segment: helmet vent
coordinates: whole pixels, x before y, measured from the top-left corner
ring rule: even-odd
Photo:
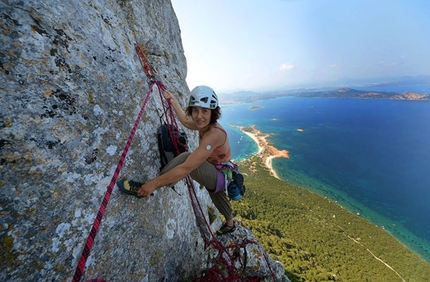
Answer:
[[[218,105],[218,99],[216,94],[213,90],[213,89],[207,86],[198,86],[193,89],[190,94],[189,106],[193,106],[211,109],[216,109]]]

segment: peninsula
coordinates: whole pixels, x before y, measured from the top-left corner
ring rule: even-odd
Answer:
[[[246,226],[250,226],[252,231],[273,259],[280,261],[292,282],[307,281],[427,281],[430,274],[429,264],[395,238],[383,228],[368,221],[357,214],[349,211],[336,201],[323,196],[280,179],[272,167],[273,158],[280,157],[289,158],[288,150],[279,150],[267,139],[274,134],[261,133],[254,125],[247,127],[234,126],[254,140],[259,150],[251,157],[239,163],[240,169],[245,178],[247,192],[241,201],[231,201],[236,215]],[[306,132],[304,128],[296,128],[297,132]]]
[[[273,134],[266,134],[261,132],[255,128],[255,125],[247,127],[243,127],[237,126],[240,130],[254,140],[258,147],[257,155],[262,159],[262,163],[268,168],[271,174],[278,179],[280,179],[272,165],[272,160],[275,158],[289,158],[289,152],[286,150],[280,150],[275,147],[266,139]]]

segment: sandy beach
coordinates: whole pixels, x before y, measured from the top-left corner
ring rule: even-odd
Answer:
[[[289,152],[286,150],[279,150],[272,145],[268,142],[267,137],[271,136],[271,134],[265,134],[256,129],[254,125],[249,127],[238,127],[241,131],[247,135],[255,141],[258,147],[257,155],[261,158],[263,163],[269,170],[272,175],[277,178],[280,179],[277,174],[273,168],[272,163],[273,158],[289,158]]]

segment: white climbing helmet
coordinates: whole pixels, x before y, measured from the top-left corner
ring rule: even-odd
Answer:
[[[190,98],[188,106],[193,107],[198,107],[210,109],[212,110],[217,108],[218,106],[218,98],[216,94],[213,89],[207,86],[197,86],[192,90],[190,94]]]

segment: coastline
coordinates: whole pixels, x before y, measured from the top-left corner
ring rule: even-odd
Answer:
[[[280,179],[273,167],[272,162],[274,158],[289,158],[289,151],[285,150],[280,150],[275,147],[266,139],[273,134],[265,134],[261,132],[253,125],[248,127],[233,126],[239,128],[241,132],[245,133],[247,135],[257,144],[258,148],[256,155],[260,157],[265,165],[269,170],[270,174],[274,176],[275,178]]]
[[[424,241],[417,240],[418,238],[413,239],[415,242],[419,241],[420,248],[416,248],[416,244],[410,244],[411,238],[416,237],[406,229],[402,228],[400,223],[395,229],[389,225],[390,220],[387,219],[373,211],[364,209],[362,207],[358,208],[359,212],[354,212],[357,208],[357,206],[351,206],[350,201],[342,201],[338,203],[338,200],[332,199],[342,208],[345,206],[350,212],[383,229],[389,234],[390,234],[402,245],[421,257],[424,261],[429,262],[425,253],[423,250]],[[272,164],[273,158],[289,158],[289,151],[285,150],[279,150],[266,139],[274,134],[272,133],[263,133],[257,129],[255,125],[245,127],[241,126],[232,125],[230,126],[235,127],[248,136],[257,144],[258,150],[254,155],[259,157],[261,159],[261,163],[269,170],[270,175],[280,180],[285,181],[278,176]],[[314,193],[318,194],[322,197],[327,197],[309,187],[305,189]],[[297,132],[304,132],[303,128],[296,128]],[[364,217],[360,214],[365,210],[367,211],[363,213],[368,215]],[[309,185],[297,184],[301,187],[306,187]],[[385,225],[380,223],[385,222]],[[252,164],[250,168],[252,170]]]
[[[418,222],[430,213],[416,213],[406,212],[400,217],[385,213],[391,204],[390,195],[384,197],[382,191],[380,203],[385,205],[375,205],[374,198],[366,202],[367,189],[362,189],[356,193],[355,189],[367,184],[367,174],[356,183],[343,182],[345,177],[349,172],[353,178],[358,173],[350,170],[346,175],[338,172],[340,184],[334,183],[322,173],[316,174],[311,170],[333,172],[338,170],[328,170],[337,159],[329,162],[330,166],[315,166],[315,156],[322,155],[321,164],[330,159],[330,154],[320,153],[317,146],[310,146],[306,149],[303,144],[315,145],[315,140],[323,140],[324,136],[335,142],[334,135],[325,130],[320,132],[312,131],[312,125],[316,124],[320,130],[325,128],[337,133],[339,129],[349,125],[343,122],[343,114],[350,115],[351,111],[333,114],[330,106],[339,105],[339,109],[345,109],[344,105],[355,105],[354,114],[362,114],[366,107],[375,105],[384,109],[396,108],[395,113],[389,110],[390,114],[380,120],[392,120],[392,115],[406,114],[410,115],[410,109],[421,109],[413,112],[428,112],[428,102],[379,101],[354,99],[334,99],[333,101],[325,99],[285,99],[285,101],[263,101],[250,104],[263,104],[267,108],[251,112],[248,104],[233,105],[224,111],[225,122],[230,124],[232,141],[236,160],[246,162],[251,173],[259,168],[269,174],[265,164],[257,154],[260,148],[258,140],[251,135],[243,132],[239,126],[246,127],[254,124],[257,129],[264,133],[274,133],[268,140],[277,148],[290,150],[290,159],[276,159],[272,164],[278,175],[285,182],[299,187],[329,199],[350,212],[372,223],[379,228],[392,235],[407,248],[420,256],[430,263],[430,244],[429,237],[422,233],[424,224],[411,226],[412,222]],[[318,123],[319,119],[313,107],[319,105],[325,116],[336,122],[338,128],[331,128]],[[304,108],[310,109],[303,117],[297,120],[283,119],[288,115],[283,110],[283,103],[288,104],[290,111],[295,113]],[[415,124],[423,125],[419,119],[412,120],[408,118],[405,128],[409,133],[407,138],[419,136],[422,140],[423,134],[414,133]],[[376,154],[361,155],[356,158],[357,163],[363,164],[371,160],[369,164],[362,167],[372,167],[378,160]],[[416,193],[408,192],[404,188],[399,195],[406,195],[406,199],[412,199]],[[419,148],[411,150],[407,145],[404,149],[405,156],[411,156],[407,152],[422,152]],[[359,126],[356,131],[346,130],[353,140],[359,140],[352,137],[360,133]],[[372,146],[379,150],[373,152],[384,152],[385,145]],[[390,175],[378,168],[372,171],[376,174]],[[352,150],[351,155],[347,156],[348,162],[352,162],[356,156]],[[312,162],[307,162],[302,156],[311,156]],[[288,127],[288,135],[284,138],[278,135],[284,133]],[[361,128],[367,130],[373,123],[369,119],[370,123]],[[390,163],[396,164],[395,157],[390,155]],[[400,141],[383,144],[402,145]],[[426,176],[419,184],[430,181]],[[414,205],[412,210],[425,210]],[[430,194],[421,194],[422,201]],[[346,148],[346,144],[342,142],[341,146]],[[339,172],[345,170],[341,165]],[[240,125],[232,128],[231,124]],[[400,208],[409,205],[401,204]]]

